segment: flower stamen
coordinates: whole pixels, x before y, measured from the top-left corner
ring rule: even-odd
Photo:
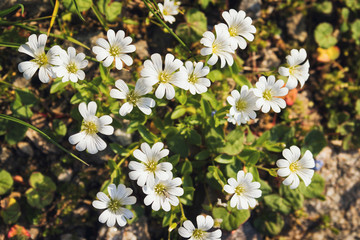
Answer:
[[[86,134],[95,134],[99,132],[99,131],[95,122],[91,121],[84,121],[82,125],[82,130],[86,132]]]
[[[45,65],[48,64],[48,59],[46,54],[44,53],[41,54],[35,57],[37,58],[33,59],[33,61],[39,65],[40,67]]]
[[[239,99],[241,100],[238,100],[236,104],[236,108],[239,112],[244,111],[247,107],[248,103],[246,101]]]
[[[121,201],[117,199],[110,199],[109,203],[108,204],[108,208],[110,212],[116,214],[118,210],[119,210],[122,205]]]

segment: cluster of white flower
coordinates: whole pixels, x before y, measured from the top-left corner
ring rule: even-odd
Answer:
[[[211,84],[207,77],[211,69],[202,62],[183,62],[169,53],[165,56],[164,63],[161,55],[156,53],[143,63],[143,68],[140,73],[141,78],[136,81],[135,87],[130,87],[120,78],[115,83],[115,87],[109,92],[112,98],[125,100],[118,112],[122,116],[129,114],[135,106],[146,115],[150,115],[155,105],[155,100],[146,96],[155,88],[154,94],[159,100],[165,96],[169,101],[175,97],[175,86],[188,91],[192,94],[201,94],[207,91]],[[254,89],[243,85],[240,90],[233,90],[226,100],[232,106],[227,116],[230,123],[241,125],[256,117],[256,111],[261,110],[264,114],[271,110],[278,113],[287,106],[283,98],[292,89],[296,87],[298,80],[302,88],[309,75],[309,63],[305,49],[293,49],[287,59],[288,67],[279,67],[279,74],[289,78],[286,83],[272,75],[268,77],[261,76]],[[179,206],[179,197],[184,194],[181,178],[172,176],[173,164],[161,160],[170,154],[162,142],[157,142],[151,148],[146,142],[132,153],[138,161],[129,161],[129,178],[136,181],[146,195],[143,203],[156,211],[161,210],[170,211],[172,206]],[[63,82],[85,80],[84,68],[89,64],[84,53],[76,53],[75,48],[69,47],[66,51],[55,45],[45,54],[47,36],[42,34],[38,37],[34,34],[29,37],[28,42],[20,46],[19,51],[33,57],[32,61],[21,62],[18,67],[26,79],[30,79],[39,68],[39,79],[45,83],[56,77],[61,78]],[[202,56],[211,55],[206,64],[215,65],[219,59],[221,68],[227,63],[230,67],[234,63],[233,55],[238,48],[245,49],[248,41],[253,41],[256,30],[250,17],[246,17],[245,12],[232,9],[222,14],[226,24],[222,23],[215,25],[215,35],[207,30],[200,41],[205,46],[200,52]],[[83,102],[79,104],[78,108],[83,120],[80,132],[69,137],[69,141],[79,151],[87,150],[91,155],[105,149],[107,145],[97,134],[112,135],[115,129],[111,126],[112,118],[108,115],[96,117],[97,104],[92,101],[87,104]],[[124,206],[135,204],[136,198],[130,194],[134,191],[120,183],[117,187],[111,183],[108,187],[109,196],[102,192],[97,193],[98,200],[93,201],[93,206],[98,209],[106,209],[99,217],[99,221],[110,227],[117,223],[123,227],[134,214]],[[97,60],[102,62],[104,67],[114,67],[119,70],[123,69],[123,64],[129,66],[133,65],[133,60],[128,54],[135,51],[135,46],[131,45],[132,39],[121,30],[115,33],[111,28],[107,33],[107,40],[100,38],[96,41],[97,45],[92,48]],[[314,160],[310,151],[306,151],[300,160],[300,148],[293,146],[283,150],[284,159],[280,159],[275,163],[279,167],[278,175],[286,178],[283,183],[293,189],[299,186],[300,178],[308,186],[314,173]],[[226,193],[231,194],[230,206],[239,209],[254,208],[257,203],[256,198],[261,197],[260,183],[253,180],[253,174],[239,171],[236,179],[230,177],[223,189]],[[200,215],[196,217],[197,229],[190,220],[185,221],[178,231],[182,237],[193,239],[221,239],[221,230],[208,232],[214,225],[213,217]],[[166,22],[174,23],[180,3],[172,0],[165,0],[164,4],[157,4]]]
[[[309,75],[309,61],[307,60],[304,64],[300,65],[299,64],[304,62],[307,55],[305,49],[300,49],[300,51],[293,49],[291,51],[291,55],[287,56],[287,60],[290,68],[280,67],[279,70],[280,75],[289,77],[286,85],[283,80],[276,80],[275,76],[271,75],[266,79],[266,76],[261,76],[256,84],[256,88],[249,89],[247,86],[242,86],[240,94],[237,90],[233,90],[227,100],[231,106],[230,111],[227,115],[229,122],[240,125],[245,124],[251,119],[256,119],[256,111],[261,109],[262,113],[268,113],[271,108],[274,112],[278,113],[287,106],[283,97],[287,95],[289,91],[297,86],[297,80],[299,80],[302,88]]]
[[[256,88],[249,89],[247,86],[243,86],[240,93],[236,90],[231,91],[231,95],[227,99],[228,103],[231,105],[230,112],[228,116],[228,121],[232,123],[240,125],[245,124],[251,119],[255,119],[257,110],[261,109],[263,113],[269,112],[270,108],[275,112],[279,113],[281,111],[280,108],[285,108],[286,104],[285,100],[279,97],[287,96],[288,90],[284,85],[284,80],[276,80],[274,76],[272,75],[267,78],[267,79],[263,76],[261,76],[256,84]]]
[[[227,24],[222,23],[215,25],[215,29],[216,37],[211,31],[207,31],[203,34],[203,38],[199,41],[206,47],[201,50],[200,54],[204,56],[213,54],[207,62],[210,65],[215,65],[220,57],[221,67],[222,69],[226,63],[231,67],[234,61],[232,55],[238,47],[241,49],[245,49],[247,45],[246,38],[249,42],[254,40],[254,33],[256,33],[256,28],[252,24],[252,20],[250,17],[246,17],[246,13],[241,10],[237,12],[236,10],[230,8],[229,12],[225,10],[222,15],[226,23]]]

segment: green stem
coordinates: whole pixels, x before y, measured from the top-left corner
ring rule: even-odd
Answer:
[[[110,29],[109,28],[106,24],[106,22],[102,16],[101,13],[97,7],[93,4],[91,7],[92,10],[98,19],[100,23],[106,31]]]
[[[132,150],[131,150],[121,159],[117,165],[117,168],[116,166],[117,170],[127,158],[130,157],[135,150],[139,148],[139,146],[134,147]]]
[[[192,58],[196,61],[198,61],[194,55],[193,54],[190,48],[176,35],[173,31],[159,16],[149,5],[150,2],[147,0],[143,0],[143,1],[146,6],[157,19],[170,33],[183,47],[187,49],[187,50],[190,54]]]
[[[183,206],[181,202],[179,202],[179,204],[181,212],[181,222],[185,221],[187,219],[184,212]]]
[[[80,161],[86,165],[89,166],[86,162],[72,153],[70,152],[59,144],[49,136],[45,133],[40,130],[34,126],[28,123],[16,118],[2,114],[0,114],[0,118],[14,122],[25,126],[32,129],[40,134],[47,140],[52,143],[59,148],[74,158]]]
[[[38,30],[34,27],[25,25],[21,23],[16,22],[12,22],[0,20],[0,25],[11,25],[19,27],[35,33],[47,34],[47,32]],[[67,40],[73,43],[83,47],[89,50],[90,50],[90,48],[84,44],[73,38],[69,36],[65,35],[59,35],[52,33],[50,33],[49,36],[57,38],[64,40]]]

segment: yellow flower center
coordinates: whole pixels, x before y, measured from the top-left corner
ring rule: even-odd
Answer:
[[[213,44],[212,47],[212,52],[216,54],[217,54],[219,50],[219,46],[217,44]]]
[[[159,82],[162,83],[167,83],[170,79],[171,77],[172,76],[167,73],[163,71],[159,73]]]
[[[165,7],[163,10],[163,15],[169,15],[167,9]]]
[[[242,185],[238,185],[235,189],[235,193],[238,195],[242,195],[245,191],[245,189]]]
[[[196,75],[192,74],[191,74],[188,79],[188,83],[189,82],[193,84],[197,83],[198,81],[198,77]]]
[[[266,100],[270,101],[272,98],[271,90],[265,90],[263,93],[263,98]]]
[[[192,234],[192,237],[197,240],[202,240],[204,239],[205,231],[199,229],[195,229]]]
[[[295,69],[296,66],[291,66],[289,69],[289,73],[290,75],[294,75]]]
[[[154,190],[157,195],[161,195],[162,196],[167,195],[166,193],[166,189],[165,185],[164,185],[160,183],[158,184],[154,187]]]
[[[44,53],[41,54],[35,57],[37,58],[33,59],[33,61],[39,65],[40,67],[45,65],[48,64],[48,59],[46,54]]]
[[[237,36],[238,34],[237,33],[237,29],[234,27],[230,27],[229,29],[229,33],[231,37]]]
[[[248,103],[246,101],[242,100],[238,100],[236,104],[236,109],[240,112],[246,110]]]
[[[300,170],[301,166],[299,165],[298,161],[294,161],[296,162],[291,163],[289,167],[290,171],[294,173],[295,173]]]
[[[109,211],[115,214],[116,214],[116,213],[122,205],[121,201],[116,199],[110,199],[110,203],[109,201],[108,206]]]
[[[84,121],[82,125],[82,130],[86,132],[88,134],[94,134],[98,132],[97,126],[95,122],[91,121]]]
[[[109,54],[114,57],[118,56],[121,52],[121,51],[120,47],[116,46],[111,46],[109,50]]]
[[[77,66],[74,62],[70,62],[67,66],[66,68],[69,73],[71,73],[76,74],[78,70]]]
[[[130,90],[127,96],[126,100],[132,104],[135,105],[139,99],[139,97],[135,92],[134,90]]]
[[[153,160],[150,161],[145,164],[146,170],[147,171],[154,173],[155,173],[157,166],[157,162]]]

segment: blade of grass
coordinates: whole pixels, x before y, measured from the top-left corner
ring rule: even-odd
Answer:
[[[59,8],[59,0],[56,0],[53,13],[52,14],[52,15],[49,27],[47,33],[48,37],[49,35],[52,27],[53,27],[55,20],[56,19]]]
[[[191,50],[180,38],[177,34],[173,32],[173,30],[169,27],[168,26],[154,10],[149,6],[150,2],[147,0],[142,0],[146,6],[157,19],[170,33],[185,49],[189,52],[192,58],[196,61],[197,61],[196,57],[193,54]]]
[[[77,5],[77,0],[72,0],[73,3],[75,7],[77,15],[78,15],[81,20],[85,22],[85,20],[81,14],[79,10],[78,3]]]
[[[47,34],[46,32],[42,31],[39,30],[34,27],[30,26],[17,22],[13,22],[2,20],[0,20],[0,25],[11,25],[19,27],[35,33],[40,33]],[[84,44],[77,40],[71,37],[64,34],[60,35],[58,34],[50,33],[49,36],[57,38],[64,40],[67,40],[85,48],[89,50],[90,50],[90,48]]]
[[[91,8],[94,13],[98,19],[100,23],[106,31],[109,30],[109,29],[106,24],[106,20],[103,18],[101,13],[97,7],[93,4],[92,4]]]
[[[21,45],[17,43],[5,42],[0,42],[0,46],[3,47],[4,47],[19,48],[20,46]]]
[[[70,152],[59,144],[49,136],[45,133],[40,130],[34,126],[28,123],[21,120],[7,115],[1,114],[0,113],[0,118],[14,122],[22,125],[32,129],[40,134],[47,140],[52,143],[59,148],[74,158],[85,164],[85,165],[89,166],[89,164],[85,162],[85,161],[78,157],[74,154]]]
[[[21,4],[17,4],[7,9],[0,11],[0,17],[2,17],[9,14],[10,13],[16,10],[20,7],[21,8],[21,12],[23,15],[24,11],[24,6]]]

